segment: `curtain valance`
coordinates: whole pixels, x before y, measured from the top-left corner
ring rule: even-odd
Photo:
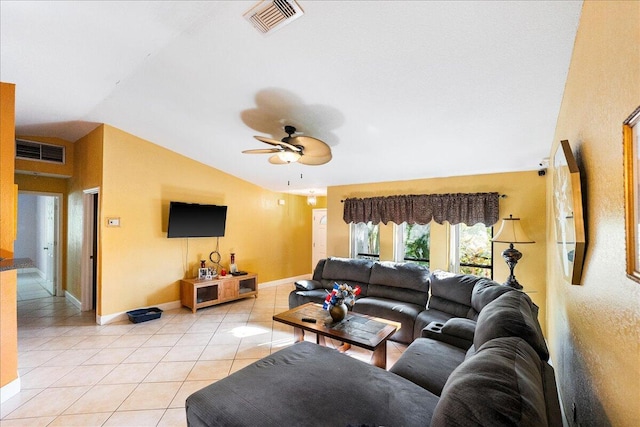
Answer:
[[[445,220],[451,224],[464,223],[468,225],[483,223],[488,226],[495,224],[499,218],[499,195],[496,191],[491,193],[465,193],[443,194],[405,195],[365,198],[349,198],[344,201],[344,211],[343,218],[346,223],[370,222],[386,224],[390,221],[399,224],[406,221],[408,223],[426,224],[433,220],[441,225]]]

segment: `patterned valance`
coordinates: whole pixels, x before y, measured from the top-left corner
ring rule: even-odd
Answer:
[[[466,193],[444,194],[405,195],[365,198],[349,198],[344,201],[344,211],[343,218],[346,223],[373,222],[386,224],[390,221],[399,224],[406,221],[408,223],[426,224],[433,220],[441,225],[445,220],[451,224],[464,223],[468,225],[482,223],[488,226],[495,224],[499,218],[499,193]]]

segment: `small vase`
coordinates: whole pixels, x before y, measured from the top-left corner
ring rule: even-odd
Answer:
[[[343,303],[341,303],[330,307],[329,312],[334,322],[339,322],[345,319],[345,318],[347,314],[348,310],[347,306]]]

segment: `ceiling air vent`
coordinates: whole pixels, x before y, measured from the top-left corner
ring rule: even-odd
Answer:
[[[294,0],[263,0],[256,4],[247,12],[243,16],[259,31],[264,34],[270,33],[278,29],[296,19],[304,14],[303,10],[300,7]]]
[[[61,146],[46,144],[38,142],[16,139],[16,158],[23,159],[50,162],[64,164],[65,162],[65,147]]]

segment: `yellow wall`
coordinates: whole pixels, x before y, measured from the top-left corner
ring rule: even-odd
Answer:
[[[16,194],[14,180],[15,136],[15,85],[0,82],[0,258],[12,258],[14,249],[16,214]],[[0,271],[0,387],[7,385],[18,378],[17,350],[17,287],[16,270]]]
[[[17,135],[16,137],[24,140],[40,142],[52,145],[65,146],[65,164],[59,164],[50,162],[21,159],[15,159],[15,170],[21,172],[35,172],[42,174],[53,175],[63,177],[69,177],[72,175],[74,166],[74,144],[59,138],[52,137],[30,136]]]
[[[306,197],[271,192],[110,126],[104,125],[104,156],[100,206],[100,232],[101,270],[100,315],[106,315],[141,307],[179,300],[179,279],[193,277],[200,259],[208,259],[216,244],[216,238],[195,238],[187,239],[168,239],[166,235],[169,201],[175,201],[228,205],[226,235],[219,240],[222,263],[228,266],[231,251],[236,252],[236,262],[240,269],[259,273],[260,283],[310,273],[311,245],[311,207],[306,205]],[[120,217],[121,226],[117,228],[105,226],[108,217]],[[78,147],[76,151],[76,163],[82,163]],[[277,204],[277,199],[286,199],[283,207]]]
[[[544,272],[546,268],[545,255],[546,251],[545,230],[546,219],[545,194],[547,176],[539,177],[536,171],[523,172],[427,179],[329,187],[327,196],[328,214],[328,231],[327,252],[328,256],[349,256],[349,225],[343,221],[343,205],[341,201],[349,197],[366,197],[411,194],[465,193],[482,192],[498,192],[508,197],[500,199],[500,217],[507,217],[511,214],[522,219],[523,226],[527,234],[537,243],[520,245],[516,248],[524,255],[513,273],[540,308],[540,321],[544,331],[545,325],[546,288]],[[449,252],[447,227],[432,222],[431,251],[431,269],[447,270]],[[386,225],[380,224],[380,260],[393,260],[393,222]],[[493,256],[494,260],[494,279],[502,284],[509,275],[509,270],[501,255],[507,244],[495,243]],[[499,221],[495,227],[501,226]]]
[[[565,408],[570,411],[571,405],[576,404],[577,422],[586,425],[640,426],[640,284],[627,278],[625,272],[625,226],[623,177],[622,123],[640,103],[640,2],[588,2],[584,3],[552,149],[553,154],[560,140],[568,139],[578,160],[586,190],[587,250],[581,285],[573,286],[563,280],[554,244],[554,231],[551,210],[548,215],[547,240],[549,321],[548,326],[550,345]],[[547,206],[551,207],[551,188],[548,182]]]
[[[73,175],[68,181],[67,216],[66,286],[66,290],[79,300],[81,300],[81,273],[83,230],[83,191],[100,187],[102,182],[103,158],[103,140],[104,126],[100,126],[74,143],[74,170]],[[98,290],[100,286],[100,274],[98,274],[97,282]],[[101,307],[96,307],[99,315]],[[98,270],[101,264],[98,257]]]

